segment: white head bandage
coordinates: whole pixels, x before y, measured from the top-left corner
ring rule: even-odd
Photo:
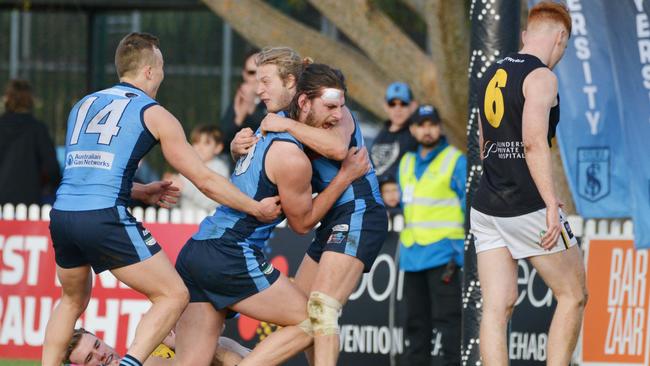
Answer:
[[[321,96],[321,98],[326,102],[328,101],[333,102],[339,102],[342,95],[342,91],[338,89],[332,88],[325,88]]]

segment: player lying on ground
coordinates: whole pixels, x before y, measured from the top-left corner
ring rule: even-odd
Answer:
[[[114,366],[119,365],[121,357],[114,349],[94,334],[82,328],[76,328],[74,332],[65,354],[64,363],[74,366]],[[234,366],[246,356],[251,351],[233,340],[225,337],[220,337],[217,348],[211,366]],[[175,355],[174,351],[175,347],[175,333],[173,330],[169,334],[145,362],[143,366],[160,366],[171,365]]]

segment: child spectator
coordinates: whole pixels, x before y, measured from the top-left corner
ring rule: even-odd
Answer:
[[[227,159],[219,155],[223,152],[224,146],[222,133],[216,126],[208,125],[198,125],[192,131],[190,135],[191,144],[203,162],[213,171],[225,177],[229,177],[230,171]],[[178,185],[181,190],[180,208],[184,210],[196,210],[200,209],[210,211],[214,210],[219,204],[209,199],[194,186],[188,179],[181,175],[178,175],[178,179],[174,180],[175,185]]]

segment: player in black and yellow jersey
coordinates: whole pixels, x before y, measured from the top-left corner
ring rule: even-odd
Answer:
[[[559,301],[548,334],[547,365],[568,365],[579,335],[586,298],[585,277],[581,251],[561,211],[562,204],[555,193],[551,164],[560,164],[551,160],[550,147],[559,119],[559,100],[557,79],[551,70],[562,59],[571,31],[571,18],[565,6],[544,0],[529,11],[527,30],[522,35],[524,47],[517,53],[513,53],[495,63],[486,70],[479,93],[481,158],[483,162],[483,176],[472,203],[471,229],[476,238],[479,277],[483,295],[483,314],[480,327],[480,348],[484,365],[508,365],[506,336],[507,325],[517,298],[518,259],[528,258]]]

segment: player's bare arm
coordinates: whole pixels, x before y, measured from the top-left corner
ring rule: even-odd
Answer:
[[[272,221],[280,215],[280,208],[277,197],[271,197],[258,202],[247,196],[240,191],[225,178],[215,173],[205,166],[187,140],[179,122],[174,116],[161,106],[153,106],[145,111],[144,116],[145,123],[156,139],[160,140],[162,151],[167,161],[179,172],[190,180],[204,194],[215,201],[232,208],[253,215],[261,221],[268,222]]]
[[[290,227],[299,234],[306,234],[319,222],[351,182],[368,172],[369,166],[366,148],[361,150],[351,149],[341,169],[329,186],[312,201],[312,191],[311,184],[312,168],[309,160],[302,150],[292,143],[282,142],[275,142],[269,150],[265,162],[267,175],[278,187],[279,194],[283,204],[283,209]]]
[[[547,211],[547,232],[542,239],[541,245],[546,249],[552,248],[557,242],[560,232],[559,214],[558,209],[561,205],[555,193],[552,172],[551,155],[547,140],[548,128],[548,122],[550,110],[556,102],[556,98],[558,89],[556,76],[548,68],[540,68],[528,74],[523,84],[523,92],[525,99],[522,118],[522,134],[528,168],[538,190],[546,205]]]
[[[281,117],[276,114],[270,113],[265,117],[261,124],[261,130],[269,132],[287,132],[319,154],[327,158],[338,161],[342,161],[347,155],[351,136],[354,131],[354,122],[351,113],[347,107],[343,107],[341,121],[329,128],[316,128],[296,121],[289,118]]]

